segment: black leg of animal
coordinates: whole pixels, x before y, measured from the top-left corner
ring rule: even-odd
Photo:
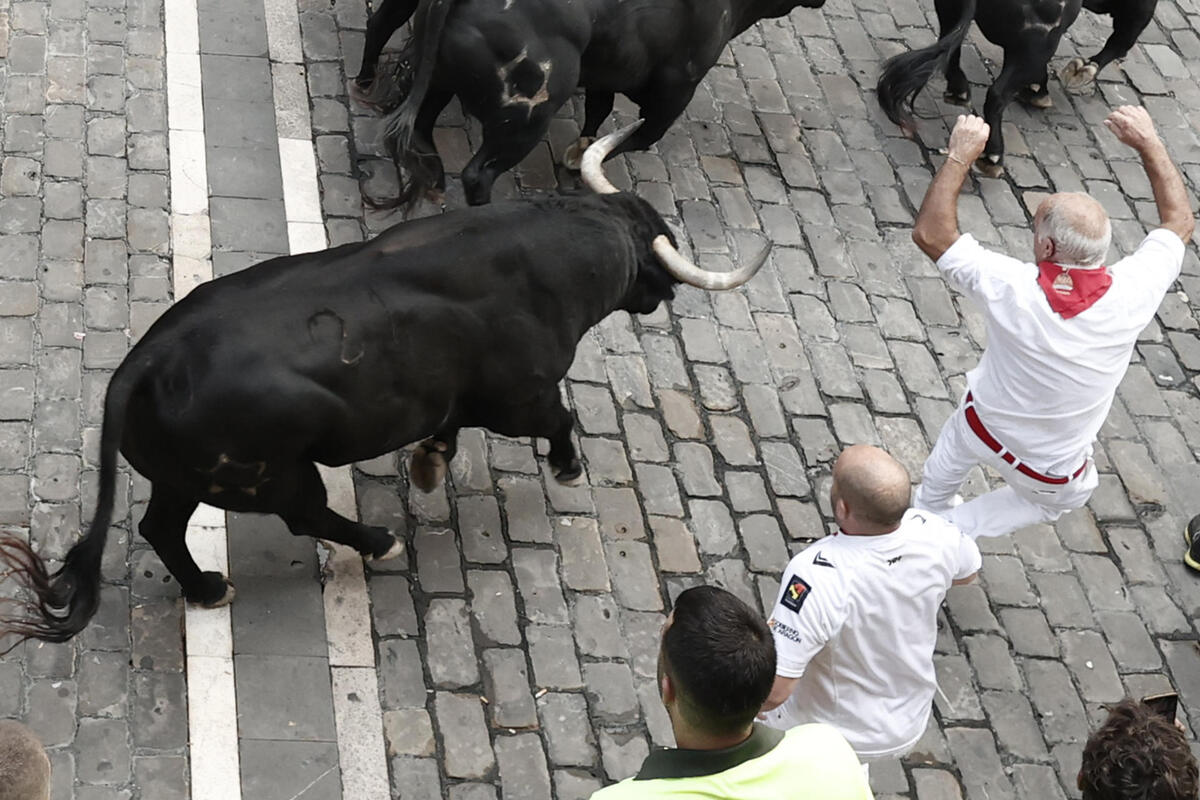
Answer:
[[[456,453],[458,429],[441,431],[423,442],[414,450],[410,463],[410,478],[421,491],[430,492],[443,482],[449,463]]]
[[[440,195],[445,190],[445,179],[444,166],[436,149],[433,133],[437,118],[454,96],[451,92],[430,91],[420,109],[413,131],[412,147],[414,152],[418,154],[429,173],[430,194]],[[433,200],[440,203],[442,198],[434,195]]]
[[[532,150],[545,134],[554,110],[542,111],[548,103],[543,103],[524,120],[520,114],[504,113],[498,114],[484,126],[484,138],[481,146],[464,169],[462,175],[466,199],[469,205],[481,205],[490,202],[493,184],[498,176],[519,164]]]
[[[571,436],[574,428],[574,416],[563,404],[556,383],[538,397],[525,404],[494,409],[489,409],[484,426],[498,434],[510,436],[539,436],[548,439],[550,446],[548,460],[559,482],[567,483],[581,476],[582,470]]]
[[[1048,91],[1048,71],[1044,68],[1041,78],[1028,85],[1021,88],[1018,93],[1017,97],[1023,103],[1034,108],[1043,109],[1051,108],[1053,104]]]
[[[602,123],[611,113],[615,99],[615,93],[587,90],[585,96],[585,113],[584,122],[579,140],[568,147],[563,156],[563,164],[569,169],[578,170],[580,165],[583,153],[594,140]]]
[[[953,49],[948,55],[945,70],[947,84],[943,98],[945,102],[960,105],[970,105],[970,90],[967,78],[961,67],[961,47]],[[962,13],[962,0],[936,0],[935,9],[939,22],[939,37],[943,35],[957,24]]]
[[[639,111],[644,120],[643,124],[613,150],[609,157],[623,152],[645,150],[660,140],[683,112],[694,94],[696,84],[681,85],[677,82],[657,84],[649,93],[633,98],[639,105]]]
[[[197,501],[157,484],[153,488],[146,512],[139,525],[139,533],[151,545],[170,573],[179,583],[184,596],[188,601],[211,607],[223,605],[232,600],[234,594],[232,586],[221,573],[213,571],[201,571],[186,546],[185,535],[188,522],[198,505]]]
[[[415,12],[417,5],[416,0],[383,0],[382,4],[371,14],[367,23],[361,69],[354,82],[359,89],[367,89],[375,78],[378,61],[383,48],[391,37]]]
[[[277,502],[290,493],[290,498],[278,512],[293,535],[318,538],[349,546],[368,558],[382,559],[400,555],[404,545],[385,528],[367,525],[349,520],[328,508],[326,489],[318,471],[310,461],[296,464],[296,472],[289,477],[272,471],[272,479],[278,483],[275,496]],[[284,493],[279,495],[279,489],[284,489]]]
[[[1102,49],[1090,59],[1074,58],[1061,70],[1060,77],[1066,88],[1076,91],[1087,87],[1093,83],[1098,72],[1114,60],[1125,56],[1152,19],[1156,5],[1156,0],[1129,0],[1121,3],[1107,4],[1101,9],[1095,9],[1098,13],[1107,12],[1112,14],[1113,31]],[[1096,4],[1085,1],[1084,8],[1090,8]]]
[[[983,155],[976,165],[982,173],[991,177],[999,177],[1003,171],[1001,163],[1004,151],[1003,136],[1001,130],[1004,110],[1022,87],[1033,81],[1044,67],[1028,66],[1039,63],[1036,59],[1039,52],[1053,53],[1053,48],[1042,52],[1041,47],[1023,51],[1006,50],[1004,54],[1004,66],[987,93],[984,109],[984,118],[990,127],[990,136]]]

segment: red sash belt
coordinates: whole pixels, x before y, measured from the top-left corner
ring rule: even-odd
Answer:
[[[1019,472],[1037,481],[1049,484],[1060,485],[1066,484],[1083,473],[1087,466],[1087,459],[1070,477],[1060,476],[1051,476],[1040,473],[1021,462],[997,440],[990,433],[983,424],[974,408],[972,392],[968,392],[965,399],[965,415],[969,427],[986,446],[1001,457],[1005,462],[1011,465]]]

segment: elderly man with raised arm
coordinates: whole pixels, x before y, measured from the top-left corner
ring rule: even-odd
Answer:
[[[926,463],[913,506],[943,515],[972,537],[1002,535],[1033,524],[1050,522],[1085,504],[1099,481],[1091,457],[1093,442],[1106,417],[1141,330],[1150,322],[1177,276],[1195,223],[1184,186],[1146,110],[1122,105],[1104,121],[1109,131],[1139,154],[1152,188],[1161,222],[1128,257],[1106,267],[1111,231],[1108,215],[1097,201],[1082,193],[1060,193],[1049,196],[1038,206],[1033,223],[1033,264],[987,250],[957,227],[957,198],[970,166],[987,142],[989,126],[976,116],[960,116],[951,135],[948,157],[928,189],[913,230],[913,240],[936,264],[949,283],[978,304],[986,316],[987,346],[976,368],[967,373],[968,391],[943,428]],[[960,505],[956,494],[972,466],[981,463],[996,469],[1007,485]]]

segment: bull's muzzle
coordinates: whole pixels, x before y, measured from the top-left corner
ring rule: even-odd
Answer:
[[[716,272],[702,269],[681,254],[671,243],[667,235],[657,235],[652,242],[653,251],[666,271],[682,283],[709,290],[724,290],[734,288],[747,282],[754,276],[766,261],[771,248],[771,242],[767,241],[757,254],[746,264],[730,272]],[[600,138],[587,148],[582,158],[580,169],[582,179],[588,187],[600,194],[611,194],[620,192],[604,175],[602,165],[607,156],[642,124],[644,120],[639,120],[633,124]]]

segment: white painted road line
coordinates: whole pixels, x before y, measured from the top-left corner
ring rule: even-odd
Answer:
[[[369,603],[361,555],[352,549],[327,543],[330,553],[325,565],[324,607],[343,797],[349,800],[389,800],[390,792]],[[295,0],[266,0],[266,15],[285,212],[291,254],[322,250],[328,245],[321,206],[297,8]],[[350,468],[319,469],[327,488],[330,508],[349,519],[357,519],[357,507]]]

